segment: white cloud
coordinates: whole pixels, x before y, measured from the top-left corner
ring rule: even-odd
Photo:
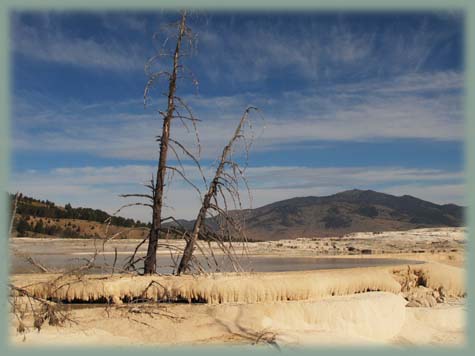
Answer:
[[[203,119],[198,125],[204,158],[215,158],[231,135],[245,107],[251,104],[260,108],[264,121],[257,115],[252,116],[256,137],[253,151],[281,149],[283,144],[297,144],[319,141],[370,141],[376,139],[394,139],[403,138],[462,141],[464,128],[461,90],[463,86],[462,74],[451,72],[437,72],[399,77],[392,81],[364,82],[358,85],[338,85],[328,88],[327,94],[315,91],[297,92],[288,92],[268,98],[262,94],[245,93],[232,96],[204,97],[188,96],[184,97],[198,118]],[[19,150],[55,150],[91,153],[98,156],[131,159],[155,159],[158,145],[154,140],[160,129],[160,123],[151,108],[143,112],[139,99],[115,103],[96,103],[85,105],[76,102],[50,105],[45,98],[28,101],[28,95],[21,95],[15,98],[13,107],[14,149]],[[195,136],[182,129],[178,121],[171,134],[190,147],[194,145]]]
[[[123,30],[131,31],[135,31],[140,33],[145,34],[146,30],[147,24],[146,20],[136,14],[128,12],[129,13],[123,12],[125,13],[106,13],[101,16],[103,26],[108,30],[117,31],[125,31]]]
[[[371,185],[392,182],[423,182],[453,180],[459,180],[463,178],[463,172],[452,172],[435,169],[423,169],[396,167],[341,167],[317,168],[293,166],[275,167],[263,166],[265,167],[248,168],[246,171],[250,181],[258,187],[263,188],[267,185],[271,188],[280,187],[311,187],[316,185],[323,186],[341,186],[354,184],[355,187]]]
[[[331,28],[329,36],[331,40],[323,49],[328,54],[330,59],[336,63],[353,64],[366,59],[369,58],[375,49],[374,47],[375,33],[357,34],[351,31],[352,30],[341,23],[340,24]]]
[[[343,92],[350,94],[365,92],[369,92],[376,94],[394,95],[409,94],[415,95],[423,93],[430,94],[439,93],[452,90],[462,91],[464,87],[464,78],[463,73],[456,71],[439,71],[437,72],[415,73],[408,73],[382,80],[369,79],[369,80],[338,85],[337,88]]]
[[[233,14],[214,22],[212,13],[197,13],[190,17],[190,25],[198,37],[198,54],[193,60],[200,76],[218,82],[225,82],[233,85],[245,82],[257,82],[272,78],[276,79],[283,70],[311,86],[316,80],[338,77],[342,78],[389,75],[418,72],[437,46],[446,45],[450,35],[458,30],[462,22],[462,18],[454,17],[443,30],[435,26],[430,26],[426,16],[422,14],[416,23],[401,29],[396,18],[382,27],[372,26],[363,29],[340,13],[330,24],[321,13],[315,13],[315,17],[306,16],[291,18],[261,16],[260,18],[240,16],[238,26]],[[43,18],[42,26],[32,27],[23,22],[19,12],[12,17],[14,24],[12,30],[15,50],[33,58],[56,63],[66,63],[88,68],[130,69],[141,68],[148,56],[152,34],[146,31],[157,28],[162,21],[168,22],[173,18],[164,16],[161,12],[149,13],[157,16],[152,19],[142,14],[121,12],[90,14],[92,20],[99,16],[104,30],[101,40],[93,38],[82,38],[72,35],[73,31],[64,24],[60,25],[50,19],[49,13],[35,13],[35,19]],[[125,31],[144,36],[143,40],[130,43],[123,38],[117,39]],[[71,16],[70,12],[63,17]]]
[[[217,82],[227,82],[231,84],[262,81],[275,76],[283,70],[297,76],[305,81],[318,79],[328,75],[329,61],[334,65],[356,66],[372,54],[372,34],[354,35],[350,29],[341,24],[330,27],[318,25],[318,19],[309,23],[301,24],[294,22],[284,26],[278,21],[260,20],[262,21],[244,20],[239,27],[235,27],[231,24],[216,24],[219,29],[197,26],[196,32],[199,38],[198,49],[198,54],[195,59],[203,75]],[[235,54],[237,55],[224,55],[225,53]]]
[[[263,81],[270,78],[278,79],[282,72],[307,84],[313,85],[326,79],[338,78],[342,79],[391,76],[419,72],[434,53],[434,49],[443,46],[450,45],[451,36],[460,31],[461,21],[456,19],[442,28],[433,25],[431,18],[422,13],[416,21],[401,26],[400,18],[388,19],[383,26],[367,21],[367,26],[363,27],[351,18],[355,14],[339,14],[330,21],[322,13],[315,13],[315,17],[303,16],[293,21],[291,17],[285,19],[262,16],[259,20],[239,16],[239,27],[232,16],[214,23],[212,19],[204,25],[194,26],[200,40],[196,61],[200,64],[200,74],[218,82],[223,81],[232,85],[239,85],[243,83]],[[447,51],[444,58],[454,54]],[[225,53],[235,54],[226,57]]]
[[[16,52],[26,56],[48,62],[67,64],[81,67],[106,69],[115,70],[133,70],[143,68],[144,60],[146,57],[144,49],[137,45],[132,43],[128,43],[124,40],[118,41],[114,38],[110,38],[100,41],[93,37],[84,38],[82,37],[68,36],[59,28],[54,26],[47,20],[44,24],[45,28],[33,27],[21,22],[19,18],[13,16],[12,39],[13,50]]]

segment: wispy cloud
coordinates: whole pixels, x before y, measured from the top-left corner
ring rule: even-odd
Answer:
[[[145,35],[147,28],[147,21],[145,17],[138,14],[130,13],[119,13],[105,13],[100,16],[104,27],[109,30],[117,32],[128,31],[135,31]]]
[[[421,71],[427,61],[442,60],[451,55],[450,51],[434,53],[435,49],[450,45],[451,35],[462,28],[463,17],[439,14],[450,20],[450,25],[442,29],[428,26],[427,16],[422,15],[415,24],[403,27],[396,17],[385,26],[371,25],[363,28],[349,16],[337,15],[338,21],[329,22],[322,13],[316,13],[312,16],[293,17],[279,16],[230,15],[226,18],[205,13],[196,13],[189,19],[191,27],[198,36],[198,51],[193,60],[193,66],[201,77],[217,83],[225,82],[231,85],[277,79],[283,70],[308,85],[314,85],[316,81],[339,78],[360,78],[389,76]],[[75,25],[58,23],[46,13],[34,15],[44,20],[40,24],[32,25],[24,21],[19,12],[12,16],[13,24],[12,30],[14,47],[17,52],[32,58],[55,63],[64,63],[81,67],[119,70],[143,68],[143,64],[153,50],[151,43],[153,32],[164,22],[170,22],[175,17],[157,12],[156,14],[118,13],[89,13],[90,18],[99,19],[101,36],[79,36]],[[141,36],[132,41],[123,35],[132,32]]]
[[[30,58],[47,62],[66,64],[86,68],[98,68],[108,70],[135,70],[143,68],[144,59],[146,55],[143,47],[133,43],[127,43],[123,39],[119,41],[115,38],[99,39],[92,36],[82,37],[76,35],[66,34],[63,28],[51,22],[45,13],[42,26],[32,26],[22,22],[19,16],[12,16],[12,42],[14,52]]]
[[[329,22],[325,15],[316,13],[313,17],[305,16],[296,21],[277,21],[264,17],[258,21],[252,18],[239,17],[228,21],[207,21],[205,25],[195,26],[200,40],[197,58],[199,73],[215,81],[224,81],[237,86],[245,82],[256,82],[278,77],[281,72],[291,73],[293,77],[310,86],[322,81],[340,79],[378,78],[419,72],[429,62],[433,64],[437,59],[442,61],[454,53],[449,51],[441,52],[439,47],[450,46],[453,35],[462,28],[462,18],[453,17],[450,26],[435,28],[428,25],[427,17],[423,15],[410,25],[400,23],[397,16],[388,20],[384,27],[376,24],[363,27],[350,16],[340,14],[337,21]],[[234,52],[234,56],[227,55]]]
[[[379,95],[383,94],[406,94],[415,95],[441,93],[454,90],[459,91],[463,90],[464,86],[464,80],[463,73],[449,70],[449,71],[426,72],[420,73],[408,73],[386,79],[370,79],[363,81],[356,82],[338,85],[337,88],[348,93],[360,93],[365,92]]]
[[[320,141],[364,141],[405,138],[459,141],[463,139],[463,118],[462,99],[463,79],[459,73],[449,72],[407,75],[386,81],[330,86],[327,91],[286,92],[269,98],[263,94],[242,94],[220,97],[185,97],[197,117],[204,119],[198,126],[204,149],[203,158],[214,158],[230,136],[246,105],[252,104],[259,107],[266,121],[262,122],[258,116],[254,117],[255,130],[258,137],[255,141],[254,151],[279,149],[284,144],[299,144]],[[157,146],[155,140],[159,127],[156,114],[150,109],[144,111],[139,99],[112,104],[108,102],[85,105],[77,102],[64,102],[56,108],[51,103],[43,104],[46,98],[34,99],[33,104],[29,104],[28,95],[22,95],[14,100],[14,148],[20,150],[57,150],[93,153],[98,156],[132,159],[155,159]],[[178,121],[172,134],[191,147],[194,143],[194,135],[186,132]],[[55,128],[50,130],[41,130],[45,127]]]
[[[214,81],[223,81],[234,84],[263,81],[273,77],[283,70],[307,82],[330,76],[335,67],[339,66],[340,71],[346,71],[361,64],[373,54],[374,48],[373,43],[374,33],[354,34],[344,23],[330,26],[320,25],[317,15],[313,21],[306,20],[305,24],[300,24],[296,21],[283,23],[267,19],[258,21],[240,18],[239,29],[232,23],[218,23],[213,25],[197,26],[196,31],[199,39],[198,54],[196,58],[198,68],[204,76]],[[231,57],[227,53],[236,53]],[[206,55],[213,52],[212,56]]]
[[[197,14],[190,17],[190,23],[198,37],[198,53],[189,63],[200,81],[201,94],[194,96],[184,82],[180,82],[179,92],[201,121],[199,127],[204,163],[215,159],[231,135],[244,109],[249,105],[258,106],[265,120],[252,116],[256,136],[252,151],[284,156],[293,148],[314,148],[341,143],[365,142],[365,147],[376,141],[407,142],[433,142],[442,145],[460,144],[463,139],[463,72],[460,60],[463,17],[459,13],[442,15],[438,18],[427,14],[411,15],[341,14],[269,14]],[[70,13],[54,14],[46,13],[12,16],[12,41],[15,56],[24,73],[32,62],[39,61],[52,73],[77,73],[72,68],[82,68],[83,82],[95,81],[99,72],[103,81],[94,82],[94,95],[85,95],[69,89],[69,83],[46,82],[48,89],[38,93],[21,75],[13,88],[12,119],[14,152],[32,159],[38,154],[51,157],[57,152],[74,153],[83,158],[92,157],[90,165],[112,158],[115,166],[99,167],[65,168],[13,173],[13,181],[16,188],[38,197],[105,209],[112,212],[123,202],[115,196],[121,193],[144,189],[141,184],[151,177],[157,157],[158,146],[156,139],[162,125],[156,110],[167,106],[158,87],[150,106],[144,110],[141,97],[144,78],[128,75],[139,69],[153,51],[152,32],[172,17],[159,12],[150,14],[100,13],[76,15]],[[384,163],[384,167],[356,167],[369,164],[356,156],[353,167],[338,167],[338,161],[325,168],[303,167],[298,158],[288,167],[267,166],[255,167],[259,162],[252,162],[247,174],[254,189],[254,206],[281,199],[304,195],[323,195],[357,187],[414,195],[438,202],[461,202],[462,172],[444,170],[445,164],[427,170],[395,166],[393,162]],[[200,202],[194,192],[178,182],[171,185],[168,203],[176,208],[176,215],[191,218]],[[171,134],[190,148],[194,146],[195,137],[175,121]],[[125,215],[146,219],[147,211],[127,211]],[[386,152],[377,152],[374,156],[379,163]],[[128,164],[132,159],[148,163],[143,165]],[[117,88],[107,87],[111,83],[118,83]],[[189,166],[193,179],[198,178]]]
[[[317,186],[347,186],[351,187],[352,184],[357,187],[379,184],[409,182],[421,182],[461,180],[464,175],[460,172],[449,172],[436,169],[420,169],[397,167],[339,167],[319,168],[292,166],[286,166],[284,167],[261,167],[248,169],[249,180],[257,187],[263,188],[267,187],[274,188],[290,187],[293,188],[305,188]]]

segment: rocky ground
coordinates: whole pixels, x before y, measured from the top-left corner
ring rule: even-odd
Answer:
[[[394,231],[371,233],[355,233],[346,235],[342,237],[312,238],[300,238],[289,240],[272,241],[249,244],[249,253],[278,254],[284,253],[288,255],[311,256],[373,255],[410,254],[438,254],[455,255],[463,253],[465,245],[465,228],[435,228],[431,229],[419,229],[404,231]]]

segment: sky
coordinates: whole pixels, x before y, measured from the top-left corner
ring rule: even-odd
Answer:
[[[172,126],[172,135],[199,157],[205,175],[210,179],[218,157],[246,108],[255,105],[260,112],[251,114],[252,127],[246,127],[246,135],[253,141],[247,162],[246,175],[253,199],[245,205],[255,207],[291,197],[328,195],[349,189],[370,189],[397,195],[407,194],[438,203],[464,204],[464,64],[464,16],[460,12],[376,13],[327,12],[283,13],[194,12],[190,13],[188,24],[195,37],[194,48],[185,47],[188,54],[182,61],[190,74],[178,81],[178,94],[198,117],[199,150],[193,130],[188,130],[176,119]],[[145,187],[156,170],[161,119],[158,110],[166,110],[166,81],[158,81],[144,101],[144,89],[148,79],[143,65],[163,47],[172,48],[174,31],[170,25],[180,17],[178,12],[116,12],[12,12],[11,17],[11,107],[12,167],[10,177],[10,190],[55,202],[102,209],[112,213],[122,205],[133,201],[120,198],[119,194],[147,192]],[[189,219],[195,217],[200,201],[199,195],[176,175],[166,187],[166,214]],[[182,164],[187,176],[203,190],[198,171],[191,160],[182,157]],[[145,206],[122,210],[123,215],[149,222],[151,213]],[[150,67],[152,71],[169,70],[170,60],[161,58]],[[237,146],[235,155],[242,158],[242,146]],[[178,165],[176,158],[170,154],[171,164]]]

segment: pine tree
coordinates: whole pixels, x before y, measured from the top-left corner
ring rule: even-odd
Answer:
[[[16,230],[19,236],[20,235],[24,235],[26,231],[31,231],[31,227],[27,221],[24,217],[21,217],[18,222],[17,227],[16,225]]]

